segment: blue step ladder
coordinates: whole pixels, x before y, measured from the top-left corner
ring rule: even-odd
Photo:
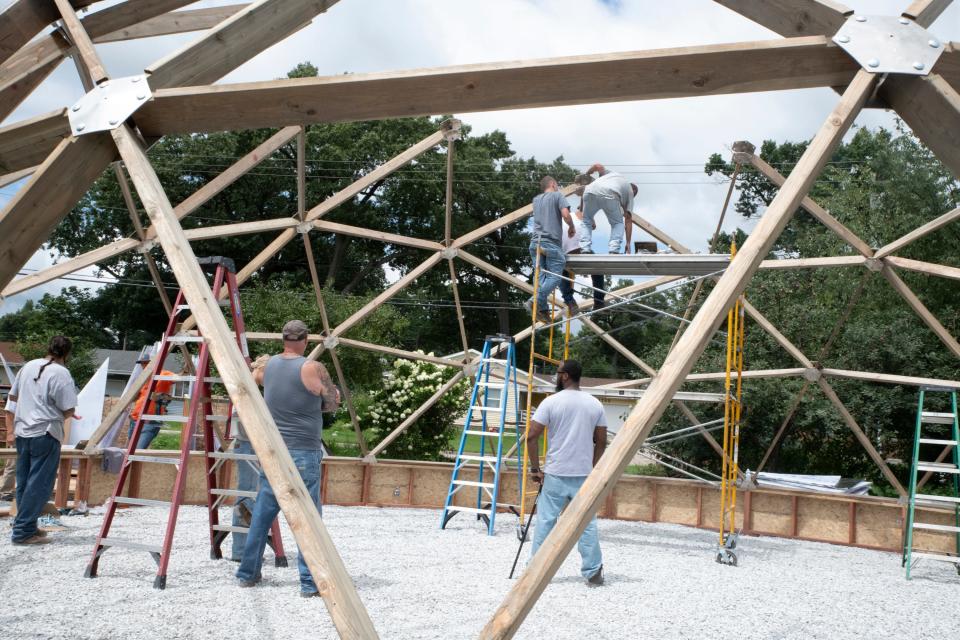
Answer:
[[[902,563],[906,568],[906,576],[909,580],[915,560],[926,559],[953,563],[960,574],[960,425],[958,421],[958,409],[957,394],[956,390],[926,387],[920,389],[919,396],[908,501],[907,523]],[[926,531],[940,533],[954,533],[955,545],[953,554],[914,549],[914,536],[916,531]],[[944,508],[954,511],[953,525],[921,522],[916,521],[916,506],[925,507]],[[949,400],[949,412],[928,411],[924,409],[926,394],[931,392],[947,393]],[[936,475],[953,495],[928,493],[920,494],[918,485]],[[921,448],[927,453],[933,447],[941,452],[935,461],[921,460]],[[920,472],[925,474],[922,480],[917,479]],[[943,462],[949,457],[952,462]]]
[[[519,391],[517,381],[515,342],[512,336],[499,334],[486,337],[474,383],[441,520],[441,529],[445,528],[452,517],[461,512],[473,513],[486,524],[488,535],[494,535],[501,476],[504,469],[504,445],[510,447],[506,456],[516,451],[516,470],[520,487],[521,462],[520,430],[521,424]],[[475,507],[454,504],[456,494],[476,490]],[[479,453],[472,448],[467,450],[468,443],[477,441],[470,436],[479,437]],[[476,475],[470,474],[461,474],[464,469],[477,469]],[[499,505],[506,506],[516,512],[516,505]],[[493,357],[501,355],[505,348],[507,354],[501,358]],[[495,366],[501,369],[491,374]]]

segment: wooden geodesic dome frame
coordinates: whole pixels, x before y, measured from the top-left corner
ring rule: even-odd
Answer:
[[[797,0],[793,2],[717,1],[785,37],[777,40],[466,66],[415,71],[221,85],[210,84],[336,4],[338,0],[265,0],[213,9],[175,11],[193,0],[129,0],[79,18],[75,10],[96,4],[95,0],[16,0],[0,17],[0,114],[5,118],[67,56],[72,56],[88,92],[85,103],[0,128],[0,185],[32,176],[0,214],[0,296],[10,296],[125,251],[142,251],[159,285],[149,252],[159,246],[170,264],[298,542],[341,637],[376,638],[373,625],[281,439],[195,258],[189,241],[228,234],[279,232],[275,240],[237,275],[243,282],[288,242],[315,231],[353,235],[432,251],[430,257],[336,327],[329,325],[308,241],[307,256],[324,326],[312,358],[328,349],[342,383],[336,350],[345,347],[368,349],[399,357],[426,359],[462,369],[432,400],[436,400],[470,370],[466,332],[460,323],[465,359],[457,362],[349,339],[343,334],[430,268],[446,261],[458,314],[462,319],[454,260],[463,260],[528,292],[530,285],[467,252],[469,243],[530,214],[527,206],[458,238],[451,237],[451,177],[459,122],[449,120],[434,134],[309,210],[305,201],[303,126],[312,123],[834,86],[842,97],[786,180],[742,145],[733,160],[754,165],[781,189],[657,372],[587,317],[583,324],[648,374],[644,395],[558,525],[482,631],[483,638],[512,637],[587,523],[686,380],[707,379],[720,374],[688,375],[727,311],[759,268],[859,266],[886,279],[955,356],[960,357],[960,345],[896,273],[904,269],[960,280],[960,269],[896,257],[897,250],[960,217],[956,209],[878,250],[871,247],[805,195],[862,108],[893,108],[957,177],[960,172],[960,51],[929,36],[929,47],[941,48],[934,63],[908,70],[885,70],[887,48],[876,48],[885,65],[853,55],[830,39],[858,16],[833,0]],[[322,216],[444,140],[448,144],[447,221],[444,240],[430,241],[329,222]],[[292,217],[184,231],[178,222],[285,143],[298,141],[299,210]],[[166,134],[280,126],[284,128],[176,207],[170,203],[145,152],[148,143]],[[117,173],[137,234],[24,278],[13,278],[95,180],[108,167]],[[746,373],[744,377],[799,376],[825,393],[888,480],[902,493],[902,488],[827,380],[832,377],[960,389],[959,382],[825,368],[807,356],[749,304],[746,312],[797,360],[797,368]],[[150,66],[140,78],[109,78],[92,44],[209,28],[197,41]],[[774,241],[798,207],[806,209],[859,255],[764,262]],[[951,0],[915,0],[899,20],[909,29],[926,29]],[[88,106],[104,93],[126,89],[126,111],[109,114]],[[641,217],[632,221],[679,253],[690,251]],[[429,402],[366,455],[369,462],[429,407]],[[124,167],[149,217],[151,227],[140,225]],[[623,297],[676,279],[668,276],[618,291]],[[53,22],[54,31],[35,37]],[[530,337],[531,327],[515,337]]]

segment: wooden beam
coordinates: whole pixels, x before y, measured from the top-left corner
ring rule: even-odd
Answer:
[[[0,170],[7,172],[19,171],[42,163],[61,141],[72,135],[66,115],[66,108],[31,118],[0,128]]]
[[[631,221],[653,237],[662,242],[674,251],[678,253],[693,253],[690,249],[654,225],[644,218],[636,214],[631,212]]]
[[[881,471],[884,476],[902,498],[906,496],[906,491],[895,475],[877,451],[867,435],[863,431],[847,408],[824,377],[820,376],[816,381],[823,392],[835,407],[847,425]]]
[[[75,11],[68,0],[53,0],[60,14],[63,27],[75,49],[76,54],[88,73],[90,78],[96,86],[108,78],[107,73],[95,51],[92,41],[80,21]]]
[[[754,0],[713,0],[718,3],[785,37],[816,35],[832,35],[836,33],[848,17],[853,14],[853,10],[837,2],[830,0],[765,0],[761,2]]]
[[[806,393],[809,389],[812,383],[806,380],[795,396],[779,428],[756,469],[757,474],[761,472],[767,463],[793,419]]]
[[[874,257],[878,258],[882,258],[896,252],[915,241],[951,223],[960,217],[960,206],[950,211],[927,223],[896,240],[882,247],[876,252]]]
[[[960,268],[908,259],[893,256],[884,259],[886,263],[901,269],[957,280],[960,280]]]
[[[70,138],[62,141],[53,154],[41,165],[28,182],[7,205],[0,214],[0,287],[5,287],[36,251],[45,243],[56,226],[71,210],[89,186],[115,157],[116,150],[107,135],[91,134],[78,138]]]
[[[822,368],[822,373],[827,376],[845,378],[877,383],[923,387],[929,386],[960,390],[960,381],[900,375],[827,368]]]
[[[838,267],[861,266],[865,265],[867,259],[862,256],[838,256],[834,257],[823,257],[791,259],[781,259],[763,260],[760,265],[759,269],[786,269],[809,268]]]
[[[178,11],[171,11],[123,28],[118,28],[102,36],[94,37],[95,43],[105,43],[176,34],[209,29],[223,21],[249,5],[245,4],[233,4],[216,7]],[[187,0],[181,4],[185,5],[196,0]]]
[[[472,243],[481,238],[503,227],[521,220],[532,214],[532,202],[508,214],[499,217],[498,219],[484,225],[456,239],[451,243],[451,247],[458,249]],[[577,190],[580,186],[574,184],[561,189],[561,193],[565,196],[569,196]]]
[[[32,167],[25,169],[0,176],[0,188],[2,188],[28,177],[34,173],[37,167]]]
[[[880,87],[879,94],[911,128],[916,135],[956,177],[960,178],[960,93],[938,74],[933,72],[927,76],[913,76],[899,75],[891,78]]]
[[[175,216],[172,206],[168,200],[140,142],[126,125],[120,125],[112,134],[141,200],[157,231],[157,235],[206,341],[221,377],[268,479],[338,631],[342,637],[376,637],[376,632],[365,609],[283,441],[231,332]]]
[[[7,60],[52,22],[60,18],[56,5],[48,0],[14,0],[0,15],[0,62]],[[93,4],[94,0],[72,0],[71,5],[76,8],[80,8]]]
[[[51,62],[33,67],[15,80],[11,82],[4,83],[0,90],[0,121],[5,120],[25,99],[31,95],[34,91],[62,62],[62,58],[58,58]]]
[[[404,359],[427,362],[447,367],[465,367],[464,362],[433,356],[419,352],[414,352],[352,339],[342,337],[338,339],[340,345],[381,353]]]
[[[340,234],[372,240],[376,240],[385,243],[412,247],[434,251],[439,251],[444,248],[442,244],[437,242],[396,234],[322,220],[316,220],[311,223],[312,228],[318,231]]]
[[[801,207],[827,227],[863,256],[868,257],[873,256],[873,249],[865,242],[808,196],[801,201]],[[751,164],[774,184],[781,187],[787,179],[775,169],[758,156],[751,154],[749,159]]]
[[[138,240],[131,238],[125,238],[47,268],[32,274],[15,279],[0,292],[0,297],[8,297],[23,292],[95,264],[136,248],[141,244]]]
[[[652,381],[611,444],[568,506],[566,511],[480,634],[484,640],[512,637],[571,549],[593,515],[657,422],[699,357],[736,298],[740,296],[768,252],[874,89],[876,78],[867,72],[860,71],[805,151],[795,168],[710,294],[675,347],[668,355],[659,373]]]
[[[764,316],[750,303],[746,299],[742,299],[741,303],[747,314],[793,357],[796,360],[804,367],[809,368],[813,368],[814,364],[804,355],[800,349],[781,333],[777,327]]]
[[[370,74],[357,74],[163,90],[137,112],[137,122],[146,135],[157,136],[167,133],[212,131],[292,124],[364,120],[511,109],[699,96],[846,85],[860,68],[853,59],[823,36],[811,37],[610,54],[603,54]]]
[[[955,357],[960,358],[960,344],[919,299],[895,271],[888,266],[884,266],[881,273],[920,318],[954,355]]]
[[[952,2],[952,0],[913,0],[909,6],[902,14],[902,16],[912,19],[924,27],[929,27]]]
[[[208,84],[220,79],[228,73],[308,23],[317,15],[326,11],[339,0],[258,0],[232,15],[195,42],[173,53],[147,68],[150,84],[153,88]]]

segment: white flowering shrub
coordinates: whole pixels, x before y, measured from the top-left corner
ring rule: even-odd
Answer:
[[[364,430],[372,429],[378,441],[385,437],[422,405],[447,381],[455,374],[455,370],[425,362],[397,359],[394,363],[382,387],[373,392],[372,400],[359,417]],[[385,457],[399,459],[440,460],[441,451],[448,449],[451,437],[459,432],[462,426],[459,422],[467,408],[470,382],[466,379],[459,382],[402,434],[388,446],[383,453]]]

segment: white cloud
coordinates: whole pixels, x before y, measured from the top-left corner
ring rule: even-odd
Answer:
[[[775,34],[708,0],[678,0],[668,3],[628,0],[617,2],[578,0],[463,0],[454,3],[431,0],[342,0],[313,23],[230,74],[225,82],[275,79],[300,62],[310,60],[325,74],[380,71],[520,59],[637,50],[777,38]],[[467,114],[458,114],[479,133],[495,129],[506,131],[517,154],[549,160],[561,155],[579,168],[598,160],[628,173],[640,186],[641,214],[695,250],[704,250],[719,213],[727,186],[713,183],[700,169],[711,152],[724,152],[734,140],[801,140],[811,138],[838,98],[829,88],[713,97]],[[196,34],[98,46],[106,65],[113,75],[131,75],[178,47],[196,38]],[[70,103],[83,93],[71,61],[59,67],[43,88],[24,103],[11,120],[36,115]],[[954,3],[931,28],[943,40],[960,40],[960,5]],[[907,0],[861,0],[847,3],[857,10],[877,14],[897,14]],[[890,126],[892,119],[889,113],[873,110],[861,116],[859,124]],[[744,222],[731,212],[724,227],[729,230]],[[200,7],[231,2],[223,1],[196,3]]]

